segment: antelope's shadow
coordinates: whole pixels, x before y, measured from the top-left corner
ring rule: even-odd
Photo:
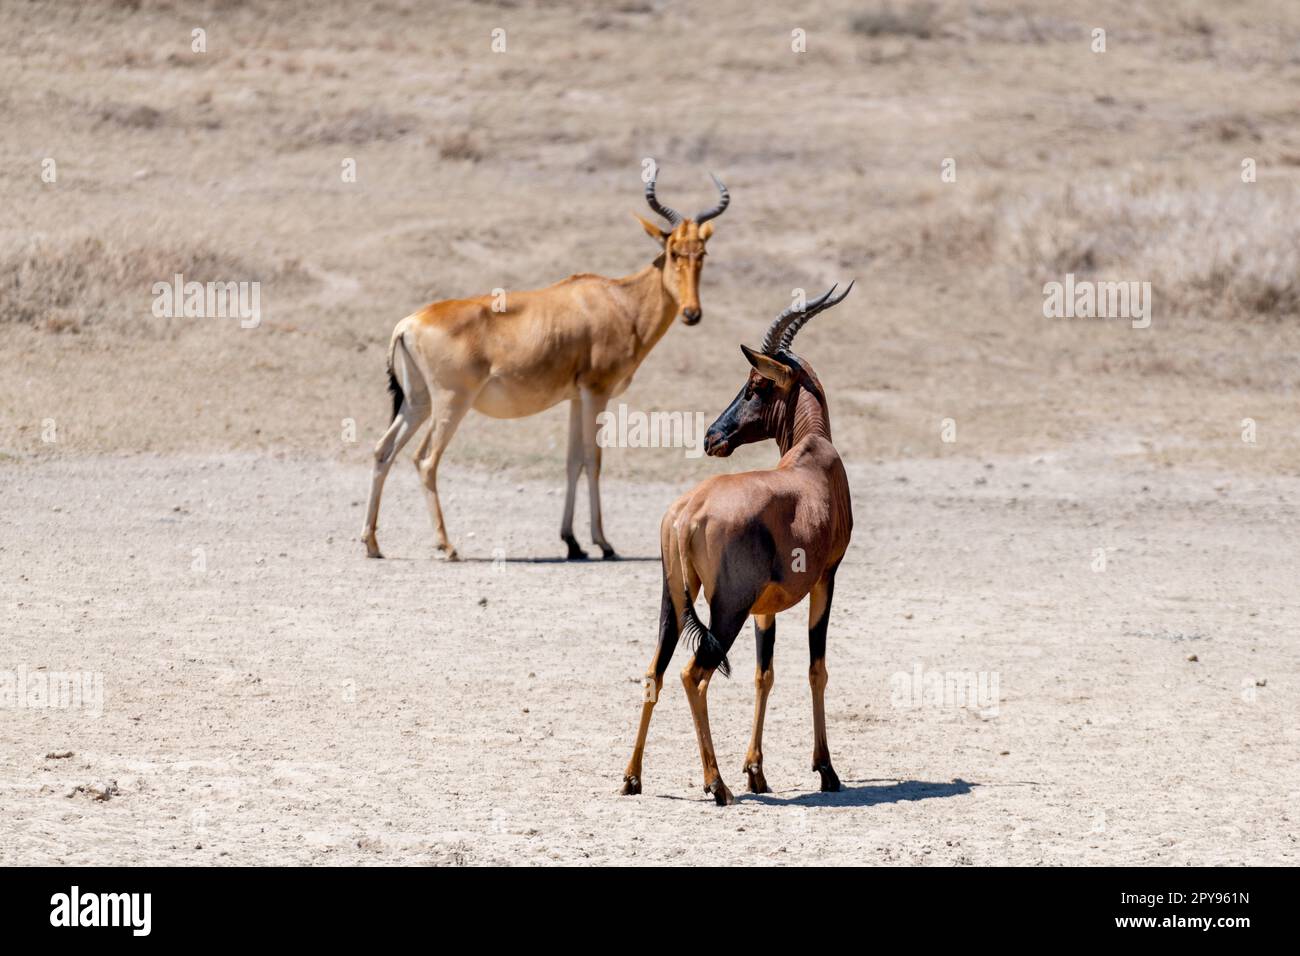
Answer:
[[[660,563],[660,556],[625,556],[620,554],[617,558],[606,561],[598,556],[586,559],[573,560],[566,557],[505,557],[501,558],[485,557],[461,557],[459,562],[470,564],[474,563],[529,564],[569,564],[579,567],[589,565],[648,562]]]
[[[408,562],[478,564],[493,564],[572,565],[577,567],[606,564],[661,562],[660,556],[620,556],[607,562],[598,557],[581,560],[572,560],[562,556],[558,557],[539,556],[535,557],[513,557],[496,558],[489,556],[462,556],[455,562],[448,562],[439,556],[429,558],[421,557],[398,556],[394,557],[385,556],[384,561],[392,563]]]
[[[957,778],[949,782],[856,780],[843,782],[841,791],[836,792],[800,791],[786,797],[779,793],[753,794],[732,787],[737,804],[755,803],[773,806],[804,807],[866,807],[884,804],[959,796],[971,793],[974,787],[979,786]],[[669,799],[688,799],[665,795]],[[705,796],[701,802],[711,799]]]
[[[780,806],[847,806],[858,807],[968,795],[976,785],[957,778],[949,782],[856,780],[845,782],[839,792],[810,791],[787,797],[776,794],[737,794],[737,802],[751,802]]]

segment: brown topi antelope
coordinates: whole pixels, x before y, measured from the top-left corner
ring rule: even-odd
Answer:
[[[567,399],[570,403],[566,498],[561,531],[570,559],[586,559],[572,532],[578,476],[587,472],[592,539],[607,560],[617,556],[603,531],[599,491],[601,450],[597,442],[597,418],[611,398],[625,391],[640,364],[679,314],[687,326],[701,321],[699,281],[713,220],[730,204],[726,187],[713,176],[721,200],[692,219],[658,202],[653,178],[644,192],[649,206],[672,225],[668,231],[638,216],[643,228],[663,249],[652,264],[632,275],[615,279],[580,273],[544,289],[509,293],[502,308],[491,296],[436,302],[398,322],[389,349],[389,388],[393,398],[393,420],[376,448],[363,540],[369,557],[380,558],[376,530],[382,489],[393,460],[426,419],[434,421],[414,458],[437,535],[437,549],[453,560],[457,554],[447,535],[436,483],[437,465],[463,417],[472,408],[495,418],[518,418],[537,414]]]
[[[741,391],[705,434],[705,451],[724,458],[741,445],[773,438],[782,454],[775,469],[712,477],[677,499],[666,512],[660,528],[663,579],[659,643],[645,680],[645,696],[634,750],[624,775],[623,794],[641,793],[642,760],[649,722],[680,633],[696,650],[681,674],[695,726],[704,773],[704,788],[721,807],[735,801],[720,775],[708,723],[707,690],[715,668],[729,675],[728,651],[748,616],[754,617],[757,656],[755,708],[751,740],[744,767],[751,793],[770,792],[763,773],[762,732],[767,700],[774,681],[775,616],[811,594],[809,622],[810,670],[813,710],[813,769],[820,773],[822,791],[838,791],[841,784],[832,766],[825,728],[826,636],[836,571],[849,545],[853,520],[846,471],[832,443],[826,395],[812,367],[788,350],[796,334],[812,317],[842,301],[853,285],[833,299],[834,288],[801,309],[787,309],[770,325],[759,352],[740,346],[752,369]],[[695,613],[694,600],[701,587],[711,610],[707,629]]]

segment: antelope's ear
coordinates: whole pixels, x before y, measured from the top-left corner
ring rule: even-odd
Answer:
[[[662,231],[656,224],[650,222],[638,215],[635,216],[649,236],[663,246],[670,233]]]
[[[707,242],[713,233],[713,226],[712,222],[707,222],[700,227],[699,228],[699,237],[701,241]]]
[[[762,376],[783,388],[788,387],[793,380],[793,374],[787,366],[768,355],[755,351],[742,344],[740,349],[752,367]]]

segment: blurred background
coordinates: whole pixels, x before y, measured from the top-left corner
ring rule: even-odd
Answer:
[[[735,200],[717,227],[703,281],[704,323],[670,330],[622,400],[635,409],[721,411],[745,373],[737,344],[755,342],[795,289],[857,279],[854,297],[799,339],[829,390],[836,440],[847,459],[1011,454],[1080,443],[1108,455],[1294,473],[1300,429],[1293,363],[1297,351],[1300,8],[1286,2],[1078,3],[834,1],[764,10],[744,2],[488,3],[127,3],[11,3],[0,12],[0,166],[0,455],[43,456],[39,422],[58,412],[62,452],[280,449],[363,462],[387,421],[384,354],[393,323],[431,300],[546,285],[575,272],[631,274],[656,254],[640,227],[643,157],[659,161],[661,199],[689,211],[713,201],[707,170],[724,178]],[[563,456],[564,407],[523,423],[468,419],[448,461],[550,476]],[[1043,284],[1065,276],[1153,283],[1153,324],[1043,318]],[[153,317],[151,285],[178,272],[193,280],[261,281],[262,326],[248,331],[233,320]],[[737,465],[659,452],[607,455],[608,474],[683,478]],[[1242,444],[1242,418],[1258,421],[1259,443]],[[958,442],[939,441],[942,419],[955,419]],[[357,442],[340,441],[342,419],[357,421]],[[736,460],[749,467],[770,457],[751,447]],[[341,180],[344,160],[356,160],[356,182]],[[57,181],[41,181],[47,158],[56,160]],[[941,181],[944,160],[955,160],[956,181]],[[205,30],[206,52],[193,51],[193,30]],[[1105,29],[1105,53],[1093,52],[1095,28]],[[1256,182],[1242,182],[1245,159],[1255,161]]]

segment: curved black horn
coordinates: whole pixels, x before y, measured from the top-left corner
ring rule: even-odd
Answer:
[[[674,226],[678,225],[683,219],[682,215],[670,207],[662,205],[657,199],[655,191],[655,179],[651,178],[646,184],[645,193],[646,200],[651,209],[666,219]]]
[[[823,298],[818,304],[809,306],[788,325],[780,340],[777,351],[788,351],[799,330],[815,315],[832,307],[844,299],[850,292],[854,284],[854,279],[841,294],[832,299]]]
[[[730,201],[729,193],[726,187],[713,173],[709,174],[720,193],[720,200],[717,205],[706,211],[697,214],[695,219],[698,224],[702,224],[722,214],[728,206]]]
[[[782,341],[787,327],[792,322],[799,317],[819,309],[836,289],[834,285],[827,292],[817,299],[811,302],[805,302],[802,309],[792,305],[784,311],[773,321],[764,337],[761,347],[761,352],[770,355],[776,354],[778,343]]]

